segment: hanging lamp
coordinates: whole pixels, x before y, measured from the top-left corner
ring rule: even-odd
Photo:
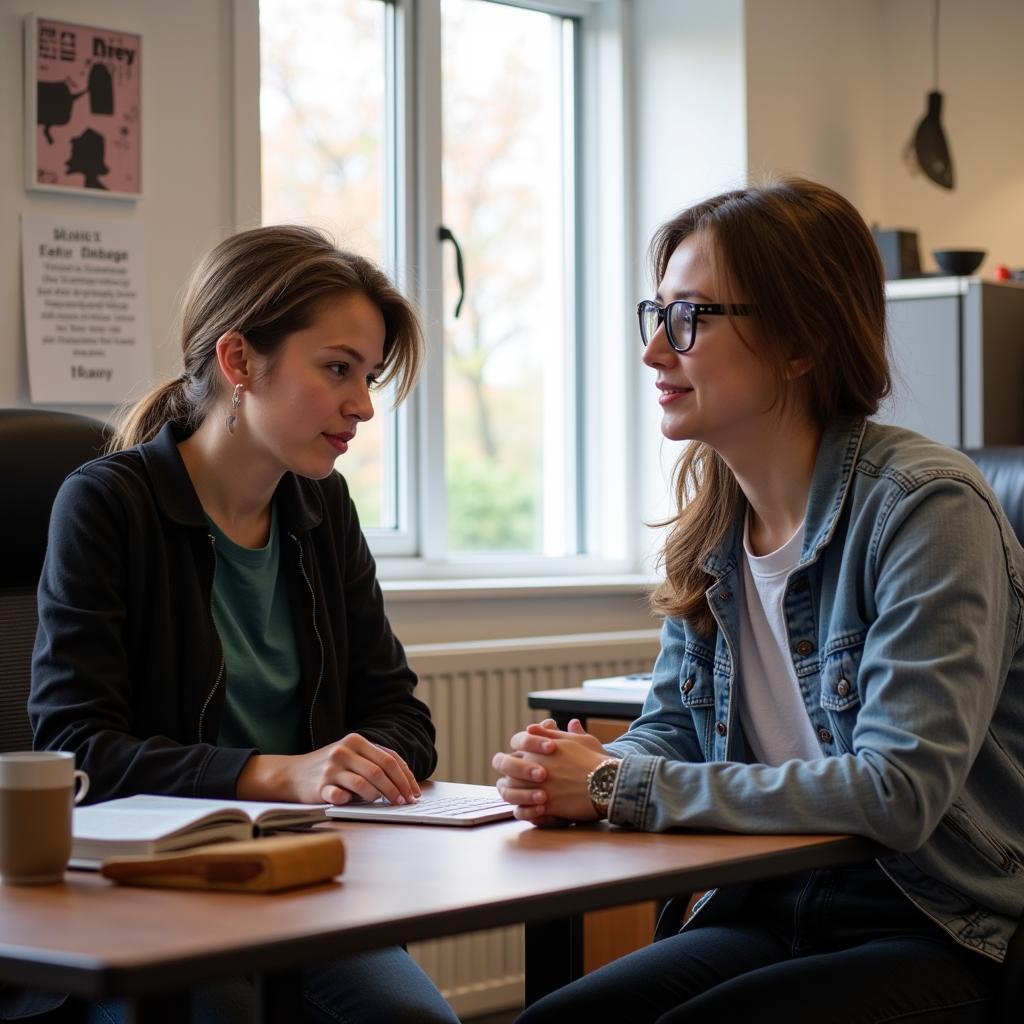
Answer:
[[[913,173],[920,170],[931,180],[941,187],[952,190],[954,186],[954,171],[948,144],[941,119],[944,96],[939,89],[939,30],[940,0],[933,0],[933,88],[927,95],[927,106],[925,115],[916,127],[913,137],[904,150],[904,156]]]

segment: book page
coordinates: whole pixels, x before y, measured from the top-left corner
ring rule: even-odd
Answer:
[[[74,808],[72,831],[75,839],[106,840],[139,840],[150,841],[188,831],[201,824],[234,821],[244,825],[249,824],[247,816],[236,811],[213,808],[198,809],[190,808],[117,807],[100,804]]]
[[[87,835],[79,829],[89,829],[88,838],[152,839],[178,833],[199,822],[218,821],[247,821],[262,828],[280,827],[323,819],[327,805],[310,805],[294,803],[207,799],[141,794],[74,809],[73,834],[77,837]]]

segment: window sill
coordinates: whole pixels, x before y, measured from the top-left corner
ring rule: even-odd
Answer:
[[[428,579],[403,580],[383,579],[379,581],[389,604],[423,601],[550,598],[594,596],[611,597],[619,595],[644,595],[656,585],[656,579],[642,574],[609,574],[584,576],[553,576]]]
[[[585,576],[395,580],[381,581],[387,613],[395,632],[405,645],[494,640],[562,634],[595,634],[656,628],[661,624],[650,608],[648,598],[655,581],[641,574],[606,574]]]

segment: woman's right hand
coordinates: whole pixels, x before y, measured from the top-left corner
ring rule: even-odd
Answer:
[[[358,733],[350,733],[336,742],[303,755],[254,755],[246,764],[237,782],[236,793],[238,799],[291,802],[345,804],[355,800],[373,801],[382,796],[391,803],[402,804],[413,802],[421,795],[417,780],[403,758],[394,751],[371,741]]]
[[[560,731],[553,720],[530,724],[510,740],[511,751],[495,753],[491,764],[498,774],[497,788],[505,800],[515,805],[515,817],[545,827],[561,821],[588,821],[596,818],[597,814],[587,792],[586,781],[588,772],[610,755],[598,739],[587,732],[578,719],[570,720],[567,731]]]

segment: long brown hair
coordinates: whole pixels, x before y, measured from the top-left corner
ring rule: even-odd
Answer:
[[[124,410],[109,448],[116,451],[152,439],[169,420],[182,424],[187,432],[193,432],[203,421],[221,393],[215,343],[225,332],[238,331],[259,354],[272,358],[286,336],[311,325],[325,299],[352,293],[361,293],[381,309],[385,324],[384,365],[377,386],[394,381],[397,401],[402,401],[413,387],[423,356],[423,334],[417,312],[376,265],[362,256],[336,248],[329,238],[315,229],[298,226],[270,226],[237,233],[220,243],[202,260],[192,275],[183,305],[181,342],[184,372]]]
[[[786,178],[766,184],[727,192],[704,201],[680,213],[657,230],[649,250],[654,281],[661,281],[673,252],[684,239],[694,236],[706,251],[721,301],[746,303],[756,306],[757,352],[776,381],[778,398],[783,404],[802,397],[808,413],[821,427],[841,417],[864,417],[875,413],[892,386],[886,348],[884,278],[879,254],[865,222],[850,202],[828,187],[797,178]],[[675,469],[676,514],[663,524],[671,527],[661,556],[666,577],[652,595],[652,607],[659,613],[687,620],[699,632],[708,636],[716,625],[704,594],[712,581],[702,567],[709,554],[722,542],[736,515],[741,491],[728,465],[709,445],[693,441],[683,452]],[[796,381],[788,381],[787,369],[793,359],[808,358],[812,369]],[[733,323],[742,338],[742,325],[737,318]]]

